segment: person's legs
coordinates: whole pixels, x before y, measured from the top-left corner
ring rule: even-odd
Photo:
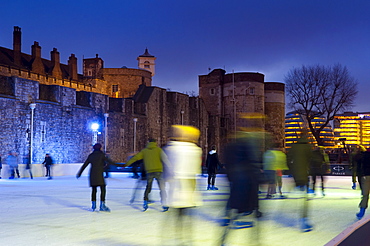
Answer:
[[[18,167],[15,168],[18,178],[20,178],[20,175]]]
[[[359,205],[360,209],[360,212],[356,214],[357,218],[360,219],[363,217],[368,206],[369,193],[370,189],[370,176],[365,176],[361,177],[361,179],[360,181],[362,189],[362,197],[361,201]]]
[[[97,186],[93,186],[91,187],[92,189],[91,195],[92,207],[93,212],[96,208],[96,200]]]
[[[321,176],[321,181],[322,195],[325,196],[324,190],[325,188],[324,184],[325,180],[325,178],[323,174],[319,175]]]
[[[148,204],[149,198],[148,198],[150,191],[151,193],[152,185],[154,177],[155,174],[153,173],[147,173],[147,183],[146,188],[144,194],[144,202],[143,207],[145,212],[146,211],[148,207]]]
[[[317,176],[316,173],[311,176],[312,178],[312,187],[313,193],[315,193],[316,179]]]
[[[167,195],[165,187],[165,182],[163,178],[162,179],[162,174],[161,172],[157,172],[155,173],[154,174],[156,179],[160,190],[161,201],[163,208],[163,210],[164,212],[168,210],[167,201]]]
[[[101,193],[100,200],[100,211],[110,212],[110,209],[105,205],[106,189],[106,185],[101,185],[100,188]]]

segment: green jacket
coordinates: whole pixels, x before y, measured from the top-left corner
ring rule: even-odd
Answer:
[[[146,148],[143,149],[129,160],[124,166],[128,166],[139,160],[143,160],[146,172],[148,173],[159,172],[163,172],[163,164],[167,164],[168,162],[166,154],[165,154],[161,148],[157,146],[156,142],[149,142],[146,147]]]
[[[285,153],[281,151],[277,150],[268,150],[264,153],[263,160],[264,170],[288,170],[287,162]]]

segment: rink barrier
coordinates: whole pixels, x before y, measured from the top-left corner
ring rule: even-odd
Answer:
[[[350,226],[333,239],[324,246],[345,246],[366,245],[370,245],[370,214],[362,219]],[[354,218],[355,216],[355,212],[353,212],[354,214]]]
[[[76,174],[83,163],[64,163],[62,164],[53,164],[51,170],[51,175],[54,176],[65,176],[76,175]],[[36,177],[44,177],[46,173],[46,169],[44,165],[42,164],[32,164],[31,167],[31,171],[33,176]],[[18,168],[20,173],[21,178],[24,177],[29,177],[29,172],[25,169],[26,165],[27,164],[18,164]],[[10,175],[9,168],[7,164],[3,164],[2,166],[1,175],[2,178],[8,178]]]

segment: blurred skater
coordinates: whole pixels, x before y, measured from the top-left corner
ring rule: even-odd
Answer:
[[[361,177],[359,176],[358,169],[358,162],[361,161],[362,156],[362,152],[365,152],[366,150],[362,145],[358,145],[352,149],[350,156],[350,167],[352,171],[352,189],[356,190],[356,183],[358,180],[361,190],[361,185],[360,181]]]
[[[325,152],[324,147],[319,146],[312,152],[312,156],[310,164],[310,173],[312,180],[311,189],[315,196],[316,195],[315,190],[316,184],[316,180],[317,176],[321,178],[321,184],[322,196],[326,196],[324,191],[325,189],[324,185],[325,179],[324,175],[328,172],[329,166],[329,160],[328,156]]]
[[[79,178],[86,167],[91,164],[89,175],[89,183],[92,190],[91,196],[92,206],[92,210],[95,211],[96,207],[96,201],[97,187],[100,187],[101,194],[100,195],[100,211],[110,212],[110,209],[105,205],[106,189],[106,185],[105,180],[103,175],[104,171],[105,163],[107,162],[114,165],[116,164],[108,158],[106,156],[101,150],[102,145],[100,143],[96,143],[93,147],[93,151],[88,157],[76,175],[77,179]]]
[[[0,155],[0,178],[1,180],[2,166],[2,162],[1,153]]]
[[[191,214],[192,208],[201,205],[201,196],[197,189],[197,175],[201,174],[201,160],[202,152],[201,148],[196,145],[200,134],[200,131],[196,128],[191,126],[177,125],[173,125],[171,128],[172,132],[170,141],[164,150],[168,157],[169,165],[165,175],[169,185],[168,206],[174,209],[175,218],[174,218],[177,237],[176,237],[180,244],[181,245],[192,245],[192,231]]]
[[[20,177],[20,175],[18,167],[18,157],[16,152],[14,151],[10,151],[6,159],[6,162],[9,167],[10,175],[9,179],[14,179],[15,175],[15,172],[17,175],[19,179]]]
[[[275,146],[275,147],[271,149],[266,151],[263,156],[263,167],[266,179],[267,179],[268,187],[267,192],[266,199],[271,199],[276,192],[276,184],[278,183],[279,192],[280,194],[280,198],[285,198],[282,194],[282,170],[288,170],[287,164],[286,157],[285,153],[280,150]],[[279,172],[279,176],[277,175]]]
[[[288,151],[287,156],[288,162],[288,166],[294,179],[296,185],[301,192],[303,199],[303,203],[300,221],[300,229],[304,232],[308,232],[312,230],[312,226],[308,220],[308,194],[307,196],[308,188],[308,184],[309,166],[311,161],[312,155],[312,150],[311,146],[308,141],[307,135],[302,135],[297,141],[296,143],[292,144],[291,149]]]
[[[262,154],[260,148],[261,137],[264,136],[264,132],[238,132],[232,142],[226,145],[224,153],[224,162],[226,166],[226,171],[230,186],[230,194],[227,203],[225,213],[226,218],[223,221],[222,225],[226,226],[223,234],[221,238],[221,245],[223,245],[230,230],[237,219],[243,216],[251,214],[255,211],[255,217],[261,217],[261,212],[259,212],[258,195],[259,179],[261,175]],[[253,222],[243,222],[242,226],[253,226]],[[258,241],[259,233],[254,233]]]
[[[220,167],[221,169],[221,164],[218,157],[215,146],[212,146],[212,147],[207,156],[206,162],[206,166],[208,175],[208,183],[207,190],[218,190],[217,186],[216,188],[215,186],[215,182],[217,171]]]
[[[138,177],[136,182],[135,187],[133,190],[133,192],[130,200],[130,204],[133,204],[135,201],[137,193],[146,183],[147,177],[144,165],[143,160],[140,160],[135,163],[140,171],[140,175],[138,174],[136,174],[140,177]],[[150,203],[150,200],[147,201]]]
[[[357,169],[359,179],[358,179],[360,184],[362,197],[359,206],[360,210],[356,215],[358,219],[362,219],[368,206],[369,193],[370,189],[370,149],[366,151],[361,152],[361,159],[356,163],[358,164]]]
[[[53,161],[50,155],[46,153],[45,158],[42,164],[44,164],[46,169],[46,177],[48,177],[48,180],[52,179],[51,170],[52,164],[53,166]]]
[[[123,165],[124,167],[129,166],[135,162],[139,160],[143,160],[145,169],[147,173],[147,183],[145,191],[144,196],[143,210],[146,211],[148,209],[149,197],[152,187],[153,180],[156,179],[160,190],[161,201],[163,210],[163,212],[168,211],[168,206],[166,206],[166,197],[165,182],[162,175],[163,171],[163,162],[167,166],[168,160],[166,155],[160,147],[158,147],[155,139],[151,138],[148,143],[147,146],[134,156],[125,164]]]
[[[28,156],[26,165],[25,170],[25,172],[28,171],[29,173],[30,178],[33,179],[33,177],[31,167],[31,160],[29,156]],[[24,174],[23,178],[25,178],[25,173],[22,173]]]

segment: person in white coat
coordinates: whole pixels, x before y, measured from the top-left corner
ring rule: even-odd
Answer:
[[[168,158],[169,162],[167,167],[165,167],[165,176],[169,186],[169,190],[167,204],[170,208],[173,208],[173,212],[176,215],[174,219],[177,231],[177,239],[182,240],[191,240],[191,225],[190,214],[191,208],[202,205],[201,195],[197,188],[197,176],[201,174],[202,149],[195,144],[198,140],[200,132],[197,128],[191,126],[177,125],[173,125],[171,137],[169,143],[163,148]]]

